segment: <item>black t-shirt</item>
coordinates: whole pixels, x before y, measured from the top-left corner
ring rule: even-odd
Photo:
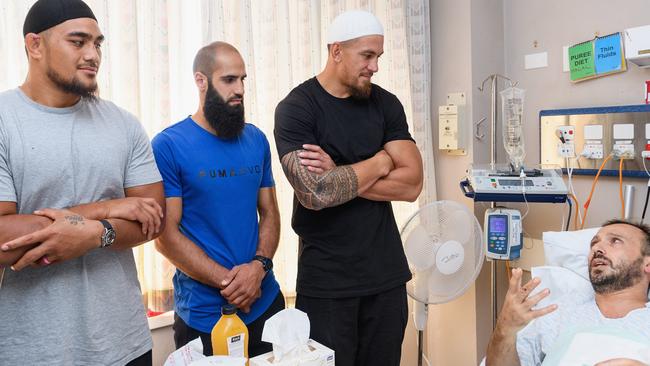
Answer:
[[[404,284],[411,276],[404,253],[390,202],[373,201],[358,197],[344,204],[318,211],[305,208],[294,196],[292,226],[300,239],[297,285],[297,292],[307,296],[329,298],[337,298],[370,295]],[[315,77],[294,88],[276,108],[274,134],[279,156],[301,149],[303,144],[316,144],[328,153],[337,166],[352,164],[372,157],[388,142],[396,140],[411,140],[403,107],[396,96],[373,84],[370,99],[363,101],[347,98],[336,98],[325,91]]]

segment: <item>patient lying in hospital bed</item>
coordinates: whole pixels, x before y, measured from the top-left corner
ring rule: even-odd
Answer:
[[[513,270],[508,291],[487,351],[487,366],[527,365],[650,365],[650,303],[647,298],[650,282],[650,228],[619,221],[610,221],[601,228],[569,233],[554,233],[560,236],[593,236],[593,239],[572,243],[559,241],[555,247],[545,235],[545,253],[548,265],[559,265],[563,268],[544,267],[533,270],[533,280],[522,285],[521,270]]]

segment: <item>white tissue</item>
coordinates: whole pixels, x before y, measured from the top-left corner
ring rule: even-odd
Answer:
[[[219,356],[210,356],[197,360],[188,365],[191,366],[246,366],[246,359],[241,357]]]
[[[186,366],[194,361],[199,360],[205,358],[203,354],[203,346],[202,342],[200,338],[196,338],[196,339],[192,341],[170,354],[164,364],[164,366]]]
[[[294,358],[299,359],[310,352],[309,348],[307,344],[309,342],[310,324],[307,314],[297,309],[284,309],[267,320],[264,325],[262,336],[262,341],[272,343],[273,349],[274,363]]]

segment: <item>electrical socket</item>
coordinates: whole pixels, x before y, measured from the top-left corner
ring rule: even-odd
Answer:
[[[558,155],[563,158],[571,158],[575,157],[575,144],[572,142],[569,142],[565,143],[558,143]]]
[[[633,159],[635,154],[634,149],[634,145],[632,144],[615,144],[613,147],[613,153],[615,158],[620,159]]]
[[[642,158],[645,158],[646,160],[650,160],[650,151],[648,150],[643,150],[641,154]]]
[[[569,143],[573,141],[575,137],[575,126],[568,125],[570,126],[560,126],[559,125],[558,130],[561,134],[563,138],[565,143]]]
[[[581,155],[587,159],[603,159],[604,155],[604,148],[602,144],[587,144],[586,146],[585,144],[583,151]]]

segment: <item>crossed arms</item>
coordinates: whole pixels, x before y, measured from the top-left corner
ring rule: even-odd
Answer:
[[[370,158],[350,165],[336,166],[328,154],[317,145],[303,145],[303,150],[295,150],[282,156],[281,161],[284,172],[293,188],[297,198],[304,207],[314,210],[337,206],[358,197],[379,201],[414,201],[418,196],[422,188],[422,163],[420,154],[414,143],[409,140],[395,140],[385,144],[383,149]]]
[[[107,219],[115,229],[117,236],[112,249],[117,250],[131,248],[157,236],[163,231],[165,206],[162,183],[159,182],[125,189],[126,198],[109,200],[86,204],[65,209],[42,209],[30,215],[17,214],[16,202],[0,202],[0,266],[11,265],[14,270],[20,270],[29,265],[41,263],[41,259],[46,255],[49,262],[59,262],[79,257],[93,249],[99,247],[103,226],[98,220]]]
[[[231,304],[236,306],[245,312],[250,311],[250,307],[261,295],[261,283],[265,275],[262,263],[256,260],[236,266],[229,270],[213,260],[206,253],[179,230],[179,225],[182,217],[183,205],[182,198],[178,197],[167,198],[167,205],[166,230],[156,241],[156,248],[179,269],[195,280],[207,285],[221,290],[221,295]],[[272,258],[278,246],[280,231],[280,217],[274,187],[259,189],[258,194],[257,208],[259,216],[259,233],[257,254],[268,258]]]

